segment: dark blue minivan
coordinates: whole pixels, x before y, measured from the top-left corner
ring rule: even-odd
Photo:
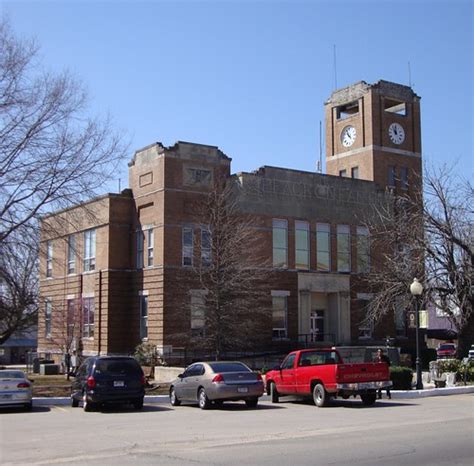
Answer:
[[[78,407],[81,400],[85,411],[91,411],[105,404],[114,403],[120,404],[131,403],[135,409],[141,409],[143,405],[146,382],[142,368],[133,357],[117,356],[94,356],[86,359],[75,373],[71,388],[72,407]]]

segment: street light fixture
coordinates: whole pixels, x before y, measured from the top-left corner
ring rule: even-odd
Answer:
[[[415,307],[416,315],[415,313],[416,336],[416,389],[423,389],[422,374],[421,370],[420,355],[419,330],[419,299],[423,291],[423,287],[416,277],[410,286],[410,293],[414,296],[415,300]]]

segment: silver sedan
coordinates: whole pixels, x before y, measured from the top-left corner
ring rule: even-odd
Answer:
[[[253,408],[257,406],[259,397],[263,395],[264,387],[261,375],[252,371],[249,367],[240,362],[228,361],[218,361],[214,362],[198,362],[191,365],[173,381],[170,387],[170,404],[178,407],[182,401],[197,401],[201,409],[208,409],[212,404],[219,405],[226,401],[233,401],[244,400],[247,406]]]
[[[17,370],[0,370],[0,406],[9,406],[20,405],[24,407],[28,410],[32,410],[32,381],[29,380],[23,371]]]

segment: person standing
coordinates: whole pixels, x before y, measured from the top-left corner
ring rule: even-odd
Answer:
[[[381,362],[386,363],[389,368],[391,364],[388,356],[384,354],[383,348],[379,348],[377,351],[377,362]],[[382,399],[382,389],[378,389],[378,399]],[[391,395],[389,387],[388,389],[387,387],[386,392],[388,398],[391,399]]]

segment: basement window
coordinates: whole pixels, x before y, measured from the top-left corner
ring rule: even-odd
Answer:
[[[352,116],[358,113],[359,111],[359,101],[355,101],[350,103],[337,107],[337,118],[338,120],[342,120]]]
[[[392,99],[385,99],[384,102],[384,108],[385,112],[393,113],[401,116],[405,116],[407,115],[407,111],[406,102],[404,102]]]

